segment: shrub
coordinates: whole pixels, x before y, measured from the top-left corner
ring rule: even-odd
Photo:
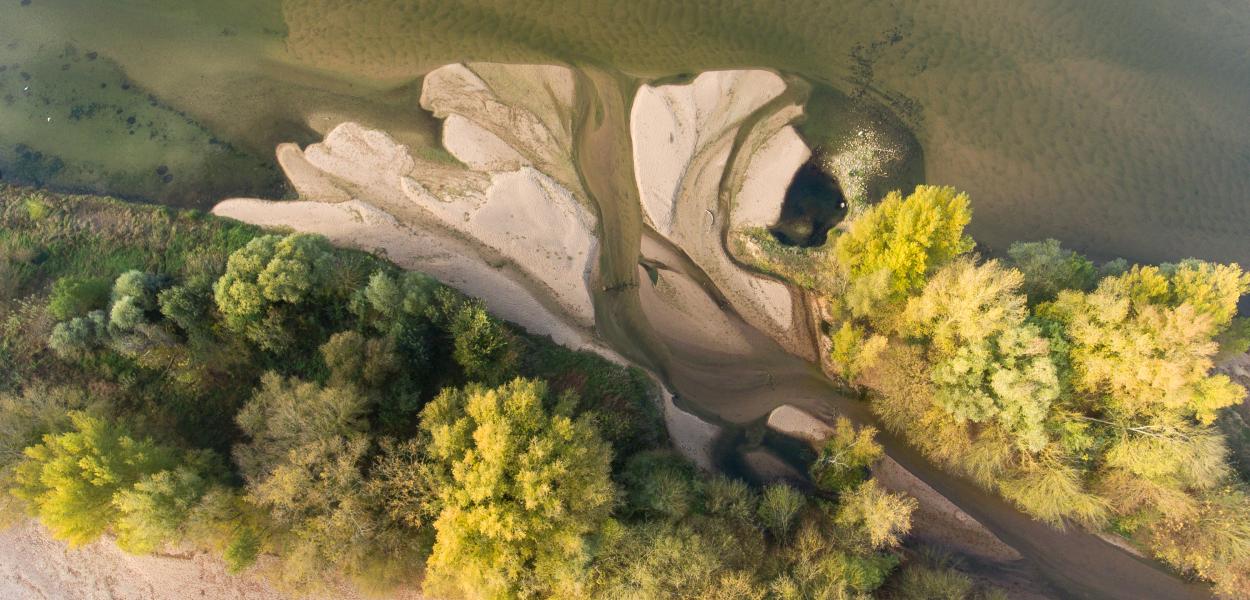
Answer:
[[[880,488],[875,480],[868,480],[840,498],[836,521],[840,525],[853,531],[867,540],[869,547],[876,549],[890,548],[898,545],[911,528],[911,516],[918,506],[916,500],[905,495],[892,493]]]
[[[782,539],[787,538],[800,511],[806,503],[804,495],[788,485],[782,484],[772,484],[765,488],[761,497],[757,510],[757,517],[765,529],[777,538]]]
[[[85,317],[77,317],[66,322],[58,323],[53,329],[48,341],[48,345],[59,357],[67,359],[76,359],[81,358],[103,345],[107,338],[107,321],[103,311],[94,311]]]
[[[107,308],[111,291],[111,285],[107,279],[97,278],[62,277],[54,283],[48,303],[49,312],[56,320],[63,321],[85,316],[92,311]]]
[[[1054,299],[1059,291],[1069,289],[1087,291],[1093,288],[1098,278],[1098,274],[1093,263],[1078,253],[1062,249],[1059,242],[1053,238],[1038,242],[1017,242],[1010,245],[1008,252],[1012,265],[1023,274],[1023,282],[1022,291],[1026,294],[1031,305]]]

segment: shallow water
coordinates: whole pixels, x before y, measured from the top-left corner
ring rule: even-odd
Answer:
[[[973,235],[998,251],[1012,240],[1053,236],[1096,255],[1158,260],[1190,256],[1250,262],[1250,7],[1238,0],[1039,0],[1027,3],[980,0],[901,0],[893,3],[822,0],[634,0],[627,3],[605,0],[366,0],[348,3],[320,0],[196,2],[192,0],[37,0],[0,6],[0,51],[17,42],[17,52],[44,47],[38,84],[49,83],[49,105],[0,101],[0,171],[16,177],[16,144],[66,164],[51,181],[181,202],[191,190],[169,190],[154,173],[162,156],[179,181],[200,181],[232,189],[273,185],[273,172],[259,167],[279,140],[305,141],[347,116],[391,129],[412,142],[432,141],[437,125],[415,108],[416,80],[432,66],[465,59],[596,63],[655,78],[737,65],[772,67],[830,85],[862,106],[885,110],[912,128],[924,149],[924,179],[967,189],[974,199]],[[135,99],[87,89],[76,80],[122,76],[55,62],[67,43],[117,66],[137,91]],[[132,134],[116,122],[83,124],[70,119],[73,108],[99,103],[145,109],[148,93],[160,101],[136,119],[157,129]],[[0,99],[19,90],[11,73],[0,73]],[[825,125],[836,123],[853,110],[814,111]],[[214,137],[241,154],[204,152]]]

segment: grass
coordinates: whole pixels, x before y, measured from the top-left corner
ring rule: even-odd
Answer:
[[[754,227],[730,232],[730,243],[735,257],[761,272],[787,280],[808,290],[820,291],[830,284],[822,274],[821,269],[829,263],[827,256],[832,247],[832,242],[836,237],[836,232],[831,231],[829,240],[824,246],[807,248],[782,244],[766,228]]]

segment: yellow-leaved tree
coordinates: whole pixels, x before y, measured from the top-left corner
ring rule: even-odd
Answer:
[[[429,437],[428,454],[435,471],[438,512],[435,544],[427,565],[426,590],[442,596],[480,598],[549,597],[577,598],[586,596],[584,570],[591,556],[587,537],[601,528],[609,515],[616,492],[610,477],[611,450],[590,420],[572,416],[572,397],[549,400],[545,383],[518,378],[496,389],[473,384],[463,389],[447,389],[423,409],[421,428]]]
[[[921,289],[932,272],[955,257],[971,250],[975,244],[963,231],[971,218],[968,196],[949,187],[919,186],[905,198],[896,191],[852,221],[849,230],[837,239],[835,248],[837,263],[847,284],[846,303],[855,316],[873,320],[881,331],[906,298]]]

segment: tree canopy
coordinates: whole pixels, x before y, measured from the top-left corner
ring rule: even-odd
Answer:
[[[602,527],[614,500],[614,487],[609,477],[611,452],[589,419],[572,417],[565,402],[551,403],[544,382],[518,379],[495,389],[473,384],[463,389],[447,389],[423,409],[421,428],[430,437],[429,456],[437,473],[439,513],[434,525],[438,535],[428,565],[428,584],[439,593],[471,597],[511,597],[535,594],[545,596],[574,597],[584,595],[582,573],[591,554],[587,537]]]
[[[837,238],[835,249],[838,265],[846,274],[849,284],[847,295],[852,309],[858,316],[868,316],[874,312],[874,304],[894,304],[902,302],[913,292],[923,287],[929,274],[938,267],[973,248],[972,239],[963,233],[971,218],[968,196],[949,187],[918,186],[905,199],[899,192],[892,192],[883,200],[854,219],[847,232]]]

